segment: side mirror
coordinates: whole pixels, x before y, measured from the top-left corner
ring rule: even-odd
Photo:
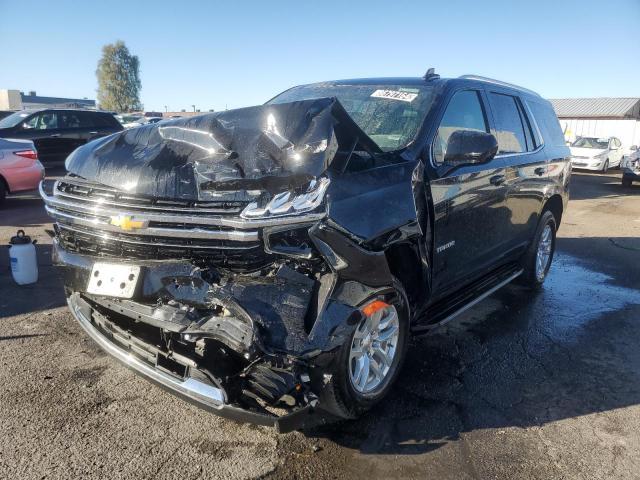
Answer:
[[[638,146],[636,145],[632,145],[630,148],[631,151],[636,151],[638,150]]]
[[[444,164],[451,166],[457,166],[471,164],[480,164],[490,161],[496,154],[498,150],[498,144],[496,138],[491,134],[473,130],[456,130],[450,136],[447,143],[446,153],[444,159]]]

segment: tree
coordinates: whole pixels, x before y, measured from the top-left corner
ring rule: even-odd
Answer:
[[[142,109],[139,97],[141,86],[139,74],[139,61],[138,57],[130,53],[124,42],[117,41],[113,44],[108,44],[102,47],[102,57],[98,63],[96,74],[98,81],[98,87],[97,96],[100,107],[105,110],[111,110],[121,112],[128,112]]]

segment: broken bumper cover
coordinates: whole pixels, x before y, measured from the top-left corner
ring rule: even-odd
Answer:
[[[204,408],[218,415],[232,420],[273,427],[283,434],[301,427],[310,419],[313,408],[309,405],[290,414],[279,417],[250,411],[226,403],[226,394],[223,390],[190,377],[180,379],[154,368],[126,350],[118,346],[99,331],[86,313],[86,309],[91,307],[73,295],[68,298],[68,305],[74,317],[87,334],[107,353],[132,370],[149,380],[199,407]]]

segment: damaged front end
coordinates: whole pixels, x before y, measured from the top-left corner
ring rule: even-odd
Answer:
[[[323,403],[324,390],[331,381],[336,351],[351,338],[367,304],[394,295],[393,278],[384,251],[368,248],[363,240],[379,233],[364,231],[359,221],[342,221],[351,207],[343,180],[337,174],[357,150],[371,156],[379,153],[374,143],[358,128],[335,99],[322,99],[224,112],[125,131],[79,148],[67,160],[68,175],[51,186],[41,185],[41,195],[55,223],[54,263],[63,267],[69,307],[80,324],[103,349],[139,373],[188,400],[224,416],[288,431],[341,414]],[[412,187],[413,167],[407,166],[386,179],[386,197],[397,226],[379,225],[382,235],[399,241],[418,234]],[[397,209],[406,199],[410,208]]]

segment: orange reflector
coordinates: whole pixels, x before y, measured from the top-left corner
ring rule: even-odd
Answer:
[[[362,311],[367,317],[372,315],[378,311],[389,306],[389,304],[379,300],[375,300],[370,303],[363,308],[362,307]]]

